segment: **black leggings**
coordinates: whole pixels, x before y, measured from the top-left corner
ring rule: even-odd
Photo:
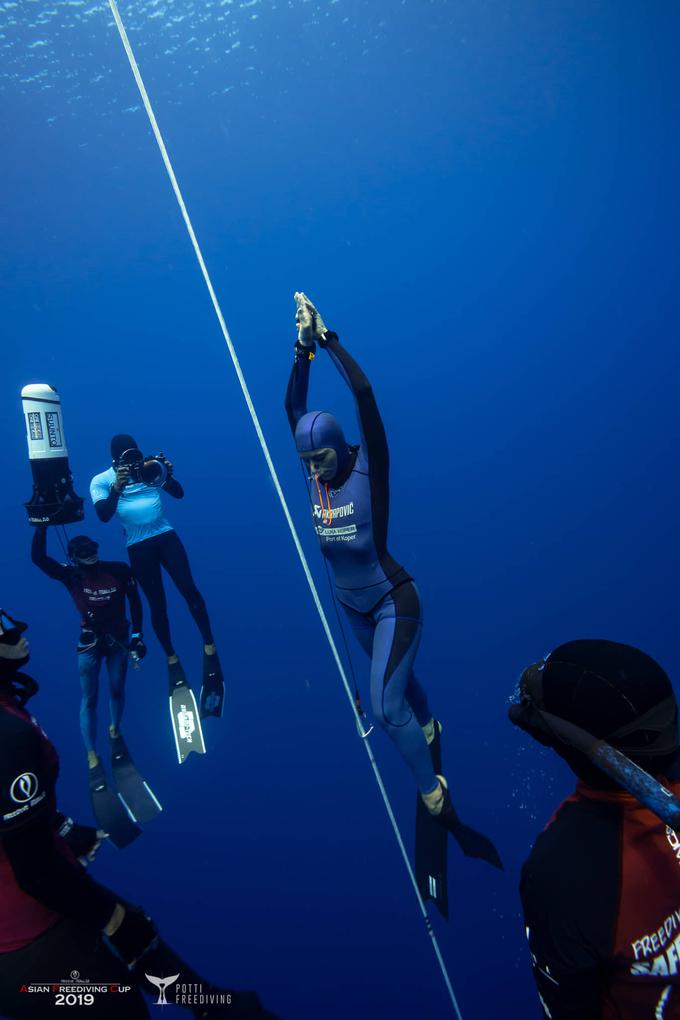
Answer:
[[[52,1016],[55,1005],[80,1005],[78,994],[87,995],[87,981],[91,985],[108,987],[106,992],[92,993],[94,1001],[90,1006],[82,1002],[82,1016],[99,1020],[148,1020],[150,1014],[141,991],[154,996],[152,1002],[158,1004],[159,990],[145,976],[150,974],[159,978],[177,974],[180,982],[170,984],[167,995],[168,1003],[175,1002],[197,1018],[222,1016],[234,1020],[278,1020],[274,1015],[262,1009],[257,993],[230,990],[212,985],[198,974],[160,938],[131,972],[109,948],[99,934],[75,921],[63,919],[25,948],[9,953],[0,953],[0,1016],[9,1020],[31,1020]],[[47,992],[21,992],[21,986],[44,985],[65,983],[68,990],[51,989]],[[76,998],[56,999],[59,994]]]
[[[133,573],[146,597],[149,604],[153,629],[167,656],[175,655],[170,632],[166,598],[161,571],[162,566],[167,572],[185,601],[198,627],[205,644],[213,644],[212,632],[204,600],[193,579],[186,551],[178,535],[173,529],[129,546],[128,553]]]

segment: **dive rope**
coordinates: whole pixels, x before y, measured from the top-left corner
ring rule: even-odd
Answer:
[[[117,5],[116,0],[109,0],[109,5],[147,114],[207,288],[255,430],[312,596],[341,679],[377,784],[418,903],[440,969],[457,1018],[463,1020],[441,951],[422,897],[380,772],[360,716],[336,645],[313,578],[293,521],[255,408],[206,265],[153,109]]]

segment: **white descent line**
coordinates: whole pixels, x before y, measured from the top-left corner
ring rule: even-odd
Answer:
[[[366,736],[343,665],[280,483],[243,373],[179,186],[145,86],[115,0],[109,0],[109,5],[136,82],[202,273],[254,427],[318,613],[360,733],[364,737]],[[362,744],[366,749],[378,786],[421,911],[440,968],[457,1018],[463,1020],[457,1000],[435,935],[416,881],[415,876],[378,767],[368,740],[363,738]]]

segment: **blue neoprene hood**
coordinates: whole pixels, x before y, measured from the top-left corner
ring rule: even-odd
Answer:
[[[322,448],[330,448],[335,451],[338,461],[338,473],[342,472],[346,466],[350,455],[349,448],[342,429],[336,418],[328,412],[322,411],[314,411],[304,414],[298,421],[295,432],[295,441],[298,454],[303,455]]]

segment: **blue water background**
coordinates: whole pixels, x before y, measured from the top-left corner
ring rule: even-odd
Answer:
[[[495,837],[507,866],[503,876],[450,850],[451,920],[433,922],[466,1018],[538,1016],[516,890],[521,861],[572,780],[559,763],[508,726],[506,704],[521,668],[564,639],[601,635],[641,645],[677,676],[678,310],[680,15],[674,3],[341,0],[330,2],[137,2],[120,4],[303,542],[320,585],[325,586],[282,403],[295,338],[293,290],[305,289],[372,378],[392,450],[391,549],[413,573],[424,597],[426,626],[417,669],[443,725],[446,771],[461,815]],[[34,708],[62,753],[61,808],[90,817],[77,715],[76,614],[64,591],[32,568],[24,510],[31,486],[18,391],[28,381],[50,381],[62,394],[69,451],[79,493],[107,465],[110,434],[130,430],[147,452],[166,451],[187,491],[183,503],[165,500],[208,603],[228,680],[227,716],[205,724],[209,754],[177,766],[168,718],[164,658],[147,622],[150,656],[129,679],[124,733],[166,810],[125,853],[105,846],[94,871],[98,879],[146,906],[172,944],[212,979],[257,990],[287,1020],[450,1017],[446,993],[121,46],[105,4],[0,2],[1,206],[0,286],[3,570],[0,604],[31,622],[33,670],[43,686]],[[415,787],[385,737],[372,742],[410,849]],[[354,438],[351,404],[321,352],[315,364],[311,405],[335,409]],[[200,638],[169,584],[174,637],[195,685],[199,684]],[[99,525],[88,506],[86,529],[110,558],[125,556],[118,524]],[[353,646],[366,703],[366,664]]]

